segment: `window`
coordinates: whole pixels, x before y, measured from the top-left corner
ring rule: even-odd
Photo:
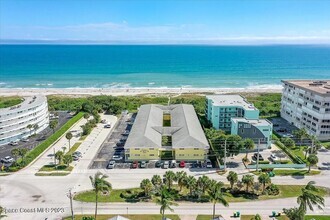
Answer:
[[[133,150],[140,150],[140,148],[136,148]]]
[[[133,156],[140,156],[140,154],[136,154]]]
[[[194,150],[199,150],[199,148],[194,148]]]
[[[149,156],[156,156],[153,154],[149,154]]]
[[[193,154],[193,156],[199,156],[199,154]]]

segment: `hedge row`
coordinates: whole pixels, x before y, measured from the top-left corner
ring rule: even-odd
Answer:
[[[25,166],[29,164],[50,146],[58,139],[79,120],[83,117],[84,113],[82,112],[80,112],[77,114],[63,125],[61,128],[49,137],[46,140],[30,151],[29,151],[25,157]]]
[[[294,163],[299,164],[304,164],[304,161],[289,150],[283,143],[278,140],[274,142],[276,143],[275,144],[280,148],[291,158]]]

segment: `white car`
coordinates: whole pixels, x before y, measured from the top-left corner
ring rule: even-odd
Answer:
[[[163,165],[163,169],[168,169],[169,167],[169,161],[164,161]]]
[[[283,137],[292,138],[295,137],[293,135],[288,133],[289,134],[285,134],[281,136]]]
[[[121,160],[124,158],[122,156],[118,155],[113,155],[112,159],[115,160]]]
[[[147,164],[146,161],[141,161],[140,166],[140,168],[146,168]]]
[[[277,159],[278,161],[278,157],[274,155],[276,154],[271,154],[270,157],[270,158],[274,163]]]
[[[10,163],[14,162],[14,158],[13,158],[10,156],[6,156],[5,158],[1,159],[1,162],[4,163]]]
[[[24,142],[28,142],[31,141],[27,138],[22,138],[21,141]]]
[[[213,167],[211,162],[208,158],[205,163],[207,169],[208,168],[213,168]]]
[[[12,146],[17,146],[18,144],[18,142],[17,141],[13,141],[9,144]]]
[[[107,167],[108,169],[112,169],[115,168],[115,164],[116,162],[112,160],[113,161],[110,161]]]

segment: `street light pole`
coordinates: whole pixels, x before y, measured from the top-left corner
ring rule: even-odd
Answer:
[[[71,219],[74,220],[73,204],[72,198],[73,200],[72,188],[70,188],[68,194],[69,195],[67,195],[70,200],[71,215]]]

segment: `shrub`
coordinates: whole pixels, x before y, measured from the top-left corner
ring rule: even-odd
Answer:
[[[276,141],[275,144],[280,148],[291,158],[294,163],[300,164],[304,164],[304,161],[300,158],[298,157],[294,154],[281,142],[280,141]]]
[[[279,188],[278,186],[274,184],[270,184],[270,185],[266,187],[265,192],[269,195],[274,195],[274,196],[279,194]]]

